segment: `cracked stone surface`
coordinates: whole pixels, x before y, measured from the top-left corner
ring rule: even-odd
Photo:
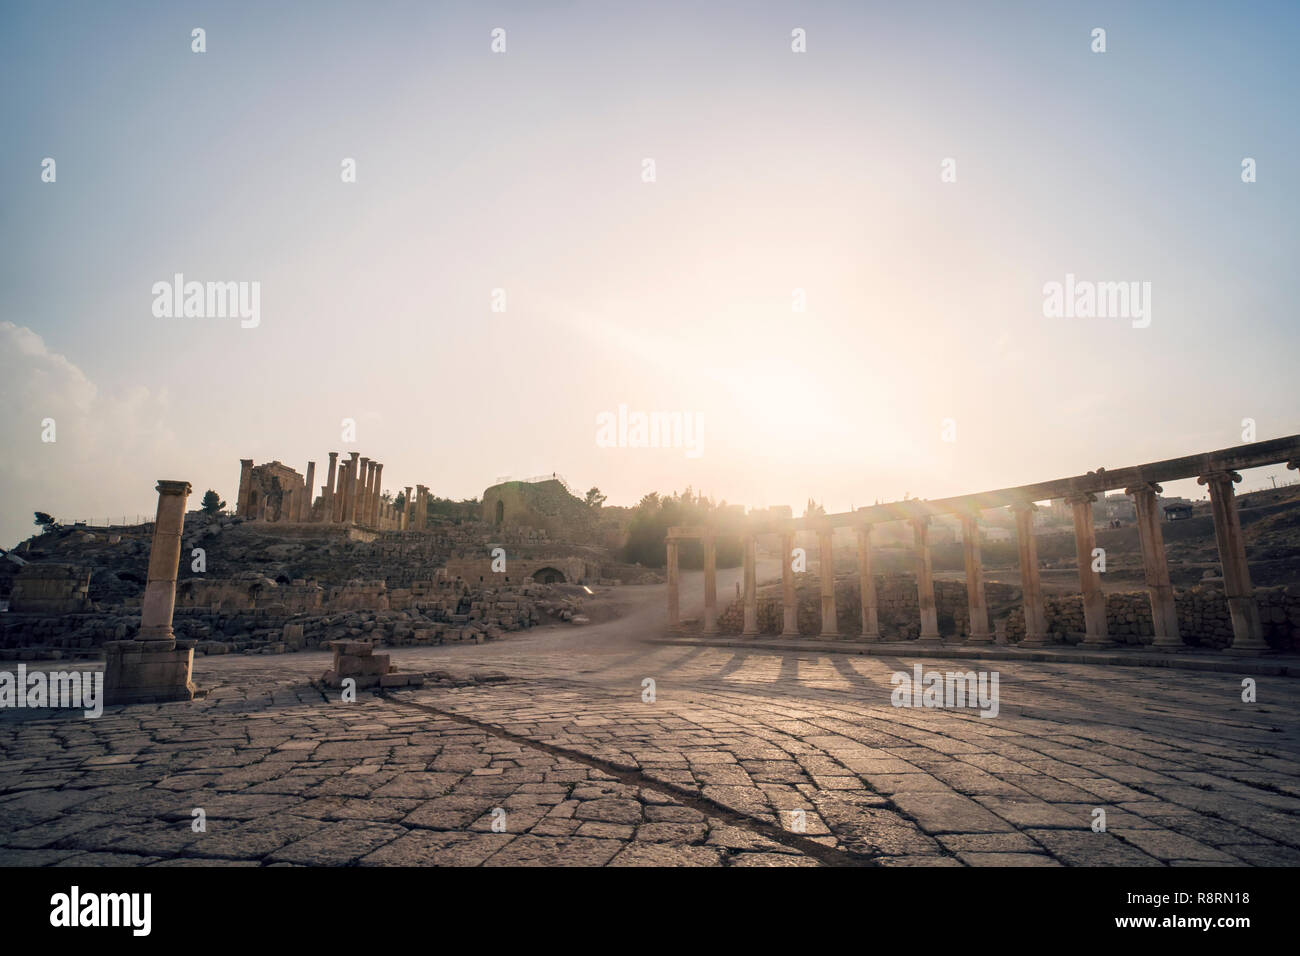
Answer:
[[[644,643],[614,622],[585,629],[545,629],[495,645],[391,650],[401,670],[452,672],[462,678],[348,703],[310,683],[327,668],[328,654],[199,658],[194,679],[210,693],[198,702],[108,708],[97,721],[66,712],[6,710],[0,713],[0,859],[3,865],[164,865],[725,866],[852,865],[1031,866],[1300,865],[1300,764],[1297,710],[1300,686],[1294,678],[1259,678],[1259,704],[1240,701],[1240,679],[1228,674],[1013,661],[923,660],[925,670],[996,669],[1000,675],[1000,714],[990,720],[973,711],[891,706],[891,674],[912,669],[911,658]],[[643,679],[655,680],[655,701],[643,700]],[[1093,831],[1095,810],[1105,810],[1106,830]],[[206,829],[195,833],[194,810],[202,810]]]

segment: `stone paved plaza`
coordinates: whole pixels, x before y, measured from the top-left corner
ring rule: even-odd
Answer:
[[[69,713],[7,711],[0,715],[0,862],[7,865],[973,865],[1291,865],[1300,863],[1300,765],[1296,679],[1259,676],[1257,704],[1242,703],[1239,674],[1004,660],[986,662],[655,643],[642,640],[634,617],[587,628],[543,628],[490,644],[392,650],[400,669],[448,675],[385,697],[362,691],[354,704],[312,684],[330,663],[326,653],[198,658],[193,679],[208,695],[194,702],[108,708],[97,721]],[[920,662],[928,670],[996,669],[1000,675],[1000,713],[892,707],[890,675]],[[194,809],[204,810],[207,832],[193,832]],[[1095,809],[1106,811],[1106,832],[1092,830]],[[643,701],[643,679],[655,681],[655,701]]]

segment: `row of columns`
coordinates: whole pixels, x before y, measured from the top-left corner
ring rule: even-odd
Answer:
[[[1254,653],[1267,649],[1250,579],[1233,485],[1242,479],[1237,472],[1215,471],[1197,478],[1209,490],[1217,544],[1234,634],[1233,649]],[[1158,483],[1147,483],[1125,489],[1135,500],[1140,547],[1153,619],[1153,647],[1168,649],[1183,648],[1157,506]],[[1096,540],[1092,511],[1095,495],[1085,493],[1066,498],[1072,512],[1085,622],[1084,647],[1110,646],[1106,613],[1106,601],[1094,555]],[[1021,646],[1032,648],[1049,644],[1034,530],[1034,503],[1027,501],[1011,505],[1016,524],[1025,631]],[[960,514],[970,627],[967,644],[983,644],[992,641],[980,548],[978,510]],[[913,529],[921,643],[940,643],[931,560],[928,514],[909,519]],[[880,642],[877,598],[871,559],[871,523],[856,526],[861,602],[861,640]],[[834,590],[833,526],[819,527],[821,638],[839,637]],[[756,534],[743,535],[743,635],[757,636]],[[797,608],[792,560],[794,531],[781,531],[783,624],[781,636],[798,636]],[[716,538],[704,534],[704,634],[717,633],[716,582]],[[679,538],[667,539],[669,627],[679,627]]]

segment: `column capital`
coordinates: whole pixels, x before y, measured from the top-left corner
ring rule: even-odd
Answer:
[[[1027,500],[1021,500],[1015,502],[1008,506],[1013,512],[1033,512],[1039,510],[1038,506],[1033,501]]]
[[[1090,492],[1079,492],[1064,496],[1063,500],[1072,506],[1083,504],[1091,504],[1097,500],[1096,495]]]
[[[1231,470],[1214,470],[1197,478],[1197,484],[1210,486],[1215,485],[1228,485],[1242,481],[1242,476],[1238,472]]]
[[[161,495],[180,495],[187,496],[191,494],[192,490],[190,483],[186,481],[159,479],[155,490]]]
[[[254,463],[254,459],[240,459],[241,465],[247,467],[252,467]]]
[[[1146,494],[1159,494],[1163,492],[1163,487],[1159,484],[1155,482],[1144,482],[1126,488],[1124,492],[1127,495],[1136,496]]]

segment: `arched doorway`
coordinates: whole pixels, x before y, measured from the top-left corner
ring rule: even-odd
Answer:
[[[539,583],[548,584],[554,584],[567,583],[567,580],[563,572],[553,567],[548,566],[537,570],[531,576],[532,580]]]

